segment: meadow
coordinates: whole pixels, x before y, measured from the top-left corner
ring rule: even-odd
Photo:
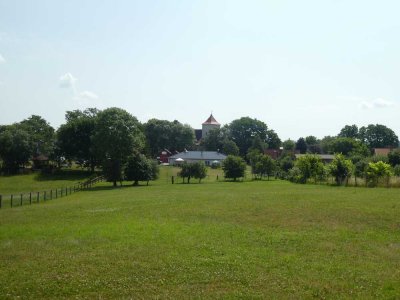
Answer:
[[[161,168],[161,179],[146,186],[135,187],[126,185],[113,189],[109,183],[103,183],[88,191],[78,192],[67,197],[35,205],[0,210],[0,298],[252,298],[327,298],[370,299],[375,298],[396,299],[400,297],[400,194],[397,189],[338,187],[323,185],[299,185],[279,180],[234,182],[217,181],[215,176],[220,170],[214,171],[204,183],[182,184],[178,180],[172,185],[169,178],[177,171],[171,168]]]

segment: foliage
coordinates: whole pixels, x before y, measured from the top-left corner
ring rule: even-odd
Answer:
[[[0,133],[0,156],[3,161],[3,169],[10,173],[15,173],[21,165],[22,166],[28,163],[28,162],[31,157],[31,147],[29,134],[18,126],[14,125],[11,125],[4,128]]]
[[[67,159],[76,161],[82,163],[82,165],[90,167],[92,172],[97,164],[99,159],[96,156],[94,149],[92,138],[94,134],[98,111],[96,108],[90,108],[83,111],[78,110],[72,111],[67,111],[66,116],[66,123],[60,126],[60,127],[57,131],[57,144],[59,153]]]
[[[178,176],[182,177],[184,182],[185,177],[186,179],[187,177],[187,183],[190,183],[190,179],[193,177],[194,178],[199,179],[199,182],[206,177],[207,173],[207,170],[205,165],[201,162],[189,163],[185,162],[180,166],[181,170],[178,174]]]
[[[266,137],[265,142],[268,147],[268,149],[279,149],[280,146],[281,148],[282,142],[282,141],[274,130],[270,129],[271,130],[267,130],[267,134]]]
[[[369,155],[369,151],[367,147],[365,145],[358,141],[352,138],[344,137],[338,137],[331,142],[331,149],[332,153],[340,153],[346,156],[352,154],[359,154],[364,156],[368,156]]]
[[[313,178],[315,182],[317,182],[319,178],[323,176],[324,174],[324,166],[319,156],[317,155],[307,154],[305,155],[300,157],[295,161],[295,165],[299,170],[301,175],[298,181],[296,182],[302,183],[306,183],[308,179]]]
[[[371,124],[366,127],[361,127],[359,130],[359,138],[370,148],[375,148],[396,147],[399,145],[399,140],[397,136],[393,130],[383,125],[377,124],[375,125]]]
[[[389,152],[388,157],[388,161],[393,167],[397,165],[400,165],[400,149],[393,149],[393,150]]]
[[[264,177],[262,176],[267,176],[269,181],[270,174],[271,176],[276,169],[276,164],[275,162],[270,156],[266,155],[260,155],[255,165],[253,172],[260,180]]]
[[[318,140],[315,136],[309,135],[311,136],[307,136],[305,139],[306,144],[309,146],[318,144]]]
[[[282,143],[283,149],[289,151],[293,151],[295,150],[296,144],[293,140],[287,139],[289,140],[286,140]]]
[[[181,151],[192,146],[194,141],[194,130],[188,125],[182,124],[176,120],[172,122],[165,120],[151,119],[143,125],[146,139],[146,146],[150,155],[155,158],[161,150],[167,149],[171,151]]]
[[[400,164],[395,166],[394,165],[393,172],[394,175],[399,177],[400,175]]]
[[[334,160],[329,165],[329,172],[335,179],[335,181],[337,185],[341,185],[351,177],[353,169],[353,165],[351,161],[345,158],[344,155],[340,154],[336,154]]]
[[[244,157],[247,154],[248,150],[252,145],[254,139],[257,135],[263,142],[267,142],[268,131],[268,127],[264,122],[254,119],[247,117],[242,117],[231,122],[228,127],[229,136],[236,144],[238,146],[240,155]]]
[[[307,151],[307,144],[304,138],[303,139],[302,137],[298,139],[296,143],[296,147],[295,149],[299,151],[301,154],[305,154]]]
[[[138,185],[140,181],[146,181],[148,185],[149,180],[154,180],[158,178],[159,168],[155,161],[147,158],[142,154],[136,153],[128,158],[127,164],[125,168],[124,175],[126,180],[133,181],[133,185]]]
[[[29,137],[30,150],[32,155],[37,155],[41,154],[43,155],[50,156],[52,153],[54,145],[54,130],[45,119],[37,115],[32,115],[32,116],[24,120],[17,124],[21,129],[28,133]]]
[[[225,155],[231,155],[238,156],[239,154],[239,149],[235,142],[231,140],[225,139],[223,143],[223,145],[222,150]]]
[[[240,157],[238,156],[228,155],[226,159],[223,161],[222,168],[223,169],[225,178],[232,179],[235,181],[238,178],[244,177],[246,168],[246,164],[244,160]]]
[[[367,167],[366,170],[367,179],[369,186],[376,186],[378,183],[380,179],[386,179],[387,185],[389,180],[393,173],[390,165],[384,162],[380,161],[376,162],[377,163],[370,162]]]
[[[390,163],[389,162],[388,156],[384,155],[382,155],[378,154],[380,155],[375,155],[371,156],[368,158],[369,162],[371,162],[375,163],[381,161],[386,163]]]
[[[202,144],[204,147],[206,151],[220,151],[223,149],[225,138],[226,140],[226,133],[224,128],[212,128],[208,133],[205,138],[202,139]]]
[[[345,125],[347,126],[343,127],[338,135],[338,137],[355,139],[355,140],[359,138],[359,130],[357,126],[358,125]]]
[[[116,182],[122,178],[122,166],[130,155],[135,151],[139,151],[143,148],[144,142],[144,137],[141,130],[141,126],[137,119],[124,110],[117,108],[110,108],[99,112],[95,128],[95,133],[93,137],[93,143],[96,151],[96,155],[103,161],[104,171],[108,180],[113,182],[114,186],[116,186]]]
[[[282,170],[280,171],[288,172],[294,165],[294,161],[293,157],[289,155],[286,155],[282,157],[278,160],[279,168]]]
[[[264,142],[263,142],[259,136],[255,136],[252,141],[251,147],[248,150],[248,152],[253,150],[257,151],[261,153],[264,153],[265,149],[269,146]]]

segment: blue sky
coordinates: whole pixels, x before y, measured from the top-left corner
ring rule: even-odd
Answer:
[[[266,1],[165,1],[41,1],[0,0],[0,125],[19,121],[33,114],[39,114],[56,127],[63,123],[65,111],[90,107],[104,108],[114,106],[124,108],[143,122],[151,118],[178,120],[198,129],[212,111],[218,121],[224,124],[242,116],[250,116],[262,120],[283,139],[311,135],[336,135],[345,124],[365,125],[378,123],[386,125],[400,135],[400,93],[399,89],[400,51],[400,1],[341,0],[331,1]]]

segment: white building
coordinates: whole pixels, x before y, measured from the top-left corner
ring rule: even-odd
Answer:
[[[186,151],[174,155],[169,157],[169,164],[172,165],[179,164],[184,162],[191,163],[202,161],[206,166],[210,166],[214,163],[222,163],[222,161],[226,159],[227,156],[221,153],[214,151]]]

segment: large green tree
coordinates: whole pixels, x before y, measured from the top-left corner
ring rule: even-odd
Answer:
[[[17,124],[20,128],[29,134],[29,140],[31,151],[31,153],[33,156],[41,154],[44,155],[49,156],[53,153],[55,138],[55,131],[53,127],[44,119],[40,116],[36,115],[32,115],[32,116],[24,120]]]
[[[23,130],[20,126],[14,125],[4,126],[0,132],[0,156],[3,161],[3,168],[6,172],[13,173],[17,171],[19,167],[23,166],[28,163],[31,156],[31,147],[29,133]]]
[[[363,156],[367,156],[369,155],[369,151],[367,147],[362,143],[352,138],[344,137],[339,137],[332,140],[330,145],[330,149],[332,153],[340,153],[347,156],[347,155],[354,154],[359,154]]]
[[[236,144],[239,148],[240,155],[243,157],[247,154],[248,150],[252,145],[253,141],[256,136],[260,138],[263,142],[267,143],[268,139],[268,129],[267,125],[263,122],[259,120],[248,117],[242,117],[231,122],[228,127],[229,136]]]
[[[228,155],[226,159],[223,161],[222,168],[223,169],[225,178],[232,179],[235,181],[238,178],[244,177],[246,168],[246,164],[244,160],[240,157],[238,156]]]
[[[338,135],[338,137],[347,138],[358,139],[359,137],[359,130],[357,125],[347,125],[343,127]]]
[[[146,138],[146,146],[147,150],[152,157],[156,157],[159,152],[165,149],[172,151],[182,151],[192,146],[194,142],[194,130],[188,125],[182,124],[176,120],[172,122],[165,120],[151,119],[146,123],[144,125],[144,131]]]
[[[138,185],[140,181],[146,181],[148,186],[149,180],[154,180],[158,177],[159,169],[157,164],[152,160],[145,157],[145,155],[136,152],[131,156],[129,157],[124,172],[125,179],[133,181],[133,185]]]
[[[223,128],[215,128],[210,130],[204,139],[202,139],[202,145],[205,149],[207,151],[218,151],[218,150],[222,151],[223,146],[226,139],[226,130]]]
[[[96,156],[94,149],[92,138],[94,134],[98,111],[98,109],[92,109],[69,111],[66,114],[66,124],[61,125],[57,132],[57,143],[58,149],[61,155],[68,159],[72,159],[82,163],[90,167],[93,173],[95,166],[99,163],[99,159]]]
[[[307,151],[307,144],[304,138],[302,137],[298,139],[296,143],[295,149],[298,150],[301,154],[305,154]]]
[[[366,127],[361,127],[359,131],[359,136],[362,142],[363,142],[370,148],[398,147],[399,143],[398,137],[393,130],[384,125],[378,124],[375,125],[371,124]]]
[[[118,180],[122,179],[122,169],[124,164],[128,158],[135,150],[139,152],[144,148],[144,137],[140,123],[136,118],[124,110],[119,108],[109,108],[98,113],[97,120],[93,137],[93,143],[95,148],[96,154],[103,162],[103,166],[107,166],[104,170],[107,178],[110,181],[116,186]]]

